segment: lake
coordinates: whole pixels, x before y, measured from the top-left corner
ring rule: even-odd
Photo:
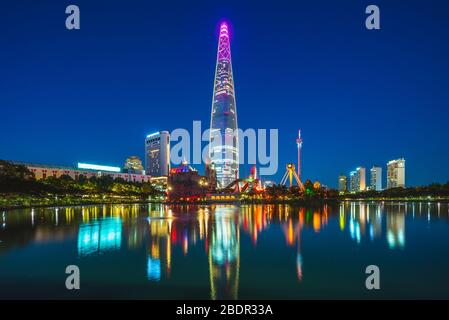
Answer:
[[[0,299],[22,298],[105,299],[271,299],[359,298],[363,299],[398,298],[449,298],[449,209],[447,203],[401,202],[360,202],[354,201],[307,207],[291,205],[165,205],[161,204],[103,205],[24,209],[0,212]],[[68,290],[65,286],[67,265],[77,265],[80,271],[80,290]],[[367,290],[365,268],[370,265],[377,265],[380,271],[380,290]]]

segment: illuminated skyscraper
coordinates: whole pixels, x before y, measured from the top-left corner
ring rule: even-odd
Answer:
[[[366,169],[363,167],[359,167],[356,169],[357,175],[357,183],[358,191],[362,191],[366,190]]]
[[[168,176],[170,168],[170,136],[169,132],[165,131],[161,131],[148,135],[145,140],[145,170],[147,175],[156,176]]]
[[[350,192],[355,192],[359,191],[357,189],[356,183],[357,185],[357,172],[355,171],[351,171],[350,174],[350,186],[349,188]]]
[[[210,161],[215,167],[218,185],[222,189],[238,178],[239,162],[238,146],[237,117],[234,86],[231,58],[230,41],[228,26],[226,23],[222,23],[220,27],[218,49],[216,66],[214,84],[211,118],[210,147],[209,151]]]
[[[339,174],[338,187],[338,191],[342,193],[347,192],[347,178],[346,176],[341,174],[340,176]]]
[[[377,166],[373,166],[370,170],[370,186],[371,190],[374,190],[378,191],[382,190],[382,168]]]
[[[404,157],[396,160],[392,160],[387,163],[387,188],[405,187],[405,161]]]
[[[350,175],[350,191],[353,192],[357,192],[364,191],[366,188],[366,169],[363,167],[358,167],[356,170],[351,172]]]

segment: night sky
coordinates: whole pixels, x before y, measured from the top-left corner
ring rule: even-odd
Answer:
[[[449,181],[449,1],[358,1],[354,0],[284,1],[135,1],[65,1],[3,0],[0,11],[0,159],[72,166],[79,161],[121,166],[128,155],[144,156],[144,137],[157,130],[192,129],[192,120],[202,120],[204,130],[209,126],[219,23],[224,20],[230,22],[232,33],[231,44],[239,128],[279,128],[279,174],[269,179],[279,181],[283,174],[285,163],[296,160],[296,134],[300,127],[303,137],[303,176],[336,187],[339,172],[347,173],[358,166],[370,167],[375,164],[384,166],[384,186],[386,182],[386,161],[400,157],[406,157],[406,185],[416,185]],[[365,7],[370,4],[379,5],[381,13],[381,30],[371,32],[365,28]],[[81,13],[81,30],[65,29],[65,7],[71,4],[79,5]],[[243,176],[249,173],[249,166],[240,166]]]

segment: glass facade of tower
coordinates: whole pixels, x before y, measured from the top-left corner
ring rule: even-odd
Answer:
[[[165,176],[169,176],[170,166],[170,135],[168,131],[162,131],[147,135],[145,142],[145,173],[154,177]]]
[[[211,119],[210,146],[209,154],[211,163],[215,165],[217,181],[220,188],[224,188],[238,178],[239,159],[238,150],[237,113],[236,109],[234,85],[232,69],[230,43],[228,26],[223,22],[220,27],[220,31],[216,66],[214,84]]]
[[[373,166],[370,170],[370,186],[371,190],[374,190],[378,191],[382,190],[382,168],[377,166]]]

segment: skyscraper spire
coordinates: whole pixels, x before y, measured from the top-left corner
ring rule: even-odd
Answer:
[[[212,106],[211,121],[210,146],[210,162],[215,165],[217,180],[220,188],[224,188],[238,178],[239,159],[238,148],[237,116],[232,68],[230,43],[229,26],[223,22],[220,26],[219,40],[216,65]]]
[[[218,50],[217,61],[222,60],[220,61],[225,60],[231,63],[230,41],[229,36],[229,32],[228,27],[226,23],[222,23],[220,27],[219,42]]]

